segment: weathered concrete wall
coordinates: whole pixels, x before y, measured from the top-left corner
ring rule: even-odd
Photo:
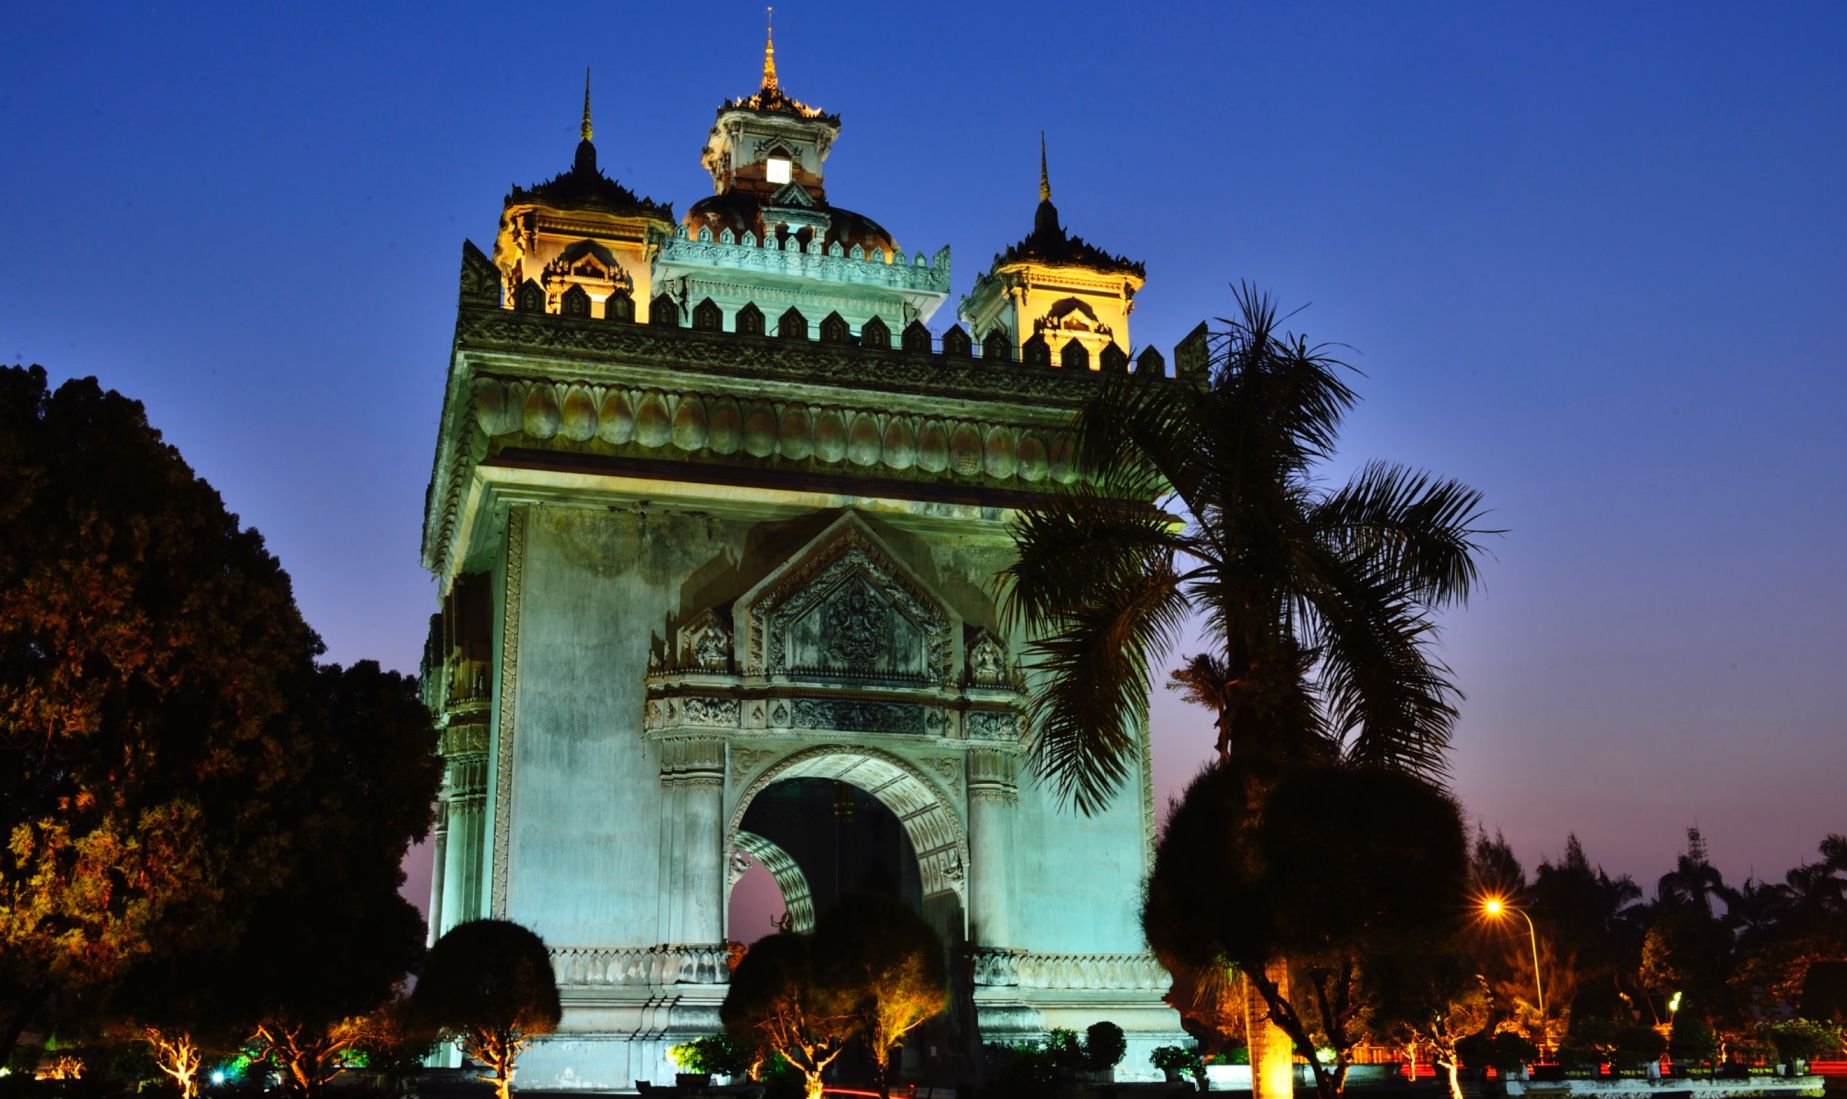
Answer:
[[[662,793],[657,753],[641,737],[643,689],[651,641],[680,610],[684,580],[715,558],[737,557],[741,532],[733,525],[680,516],[541,507],[529,515],[523,586],[514,778],[515,818],[508,870],[508,916],[532,927],[551,945],[650,945],[669,940],[660,934]]]

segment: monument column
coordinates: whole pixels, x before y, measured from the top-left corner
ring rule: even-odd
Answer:
[[[667,815],[663,835],[664,930],[669,943],[684,945],[705,945],[723,942],[726,875],[723,794],[725,771],[725,745],[718,738],[687,738],[663,742],[662,773]]]
[[[441,907],[441,932],[482,915],[481,893],[484,847],[487,759],[485,751],[458,752],[449,757],[448,786],[450,790],[447,840],[445,844],[444,897]]]
[[[968,799],[970,856],[969,879],[970,942],[977,947],[1004,948],[1012,944],[1012,899],[1009,881],[1013,842],[1013,821],[1017,803],[1017,766],[1011,753],[977,748],[968,755]]]
[[[442,921],[443,892],[446,872],[447,826],[449,791],[445,783],[438,796],[438,802],[432,824],[432,841],[433,855],[431,871],[431,890],[427,921],[427,946],[433,945],[440,932]]]

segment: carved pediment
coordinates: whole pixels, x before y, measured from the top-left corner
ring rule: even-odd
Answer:
[[[954,686],[959,670],[960,619],[906,568],[858,517],[849,513],[738,601],[734,614],[744,641],[743,661],[750,672],[774,677],[811,678],[870,683]]]
[[[677,631],[677,668],[719,673],[730,671],[731,634],[715,611],[708,608],[692,618]]]

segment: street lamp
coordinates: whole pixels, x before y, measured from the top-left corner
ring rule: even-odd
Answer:
[[[1503,898],[1491,896],[1483,900],[1481,908],[1484,915],[1497,920],[1510,911],[1519,914],[1528,925],[1531,945],[1537,1004],[1540,1017],[1540,1044],[1543,1052],[1546,1041],[1546,1010],[1541,979],[1536,929],[1529,915],[1521,908],[1508,904]]]

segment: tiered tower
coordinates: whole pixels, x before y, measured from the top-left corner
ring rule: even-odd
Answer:
[[[1034,365],[1059,364],[1076,370],[1126,364],[1129,345],[1129,316],[1146,274],[1142,263],[1108,253],[1065,230],[1054,205],[1042,134],[1039,198],[1031,233],[998,255],[960,304],[959,316],[980,341],[985,355],[1006,353]]]
[[[958,325],[934,339],[924,323],[949,292],[948,251],[907,257],[880,224],[829,203],[822,172],[841,120],[784,93],[768,47],[760,89],[720,107],[703,156],[717,189],[679,219],[599,172],[588,117],[571,171],[508,196],[493,258],[464,243],[456,329],[424,525],[423,561],[441,584],[425,669],[448,763],[432,911],[433,932],[488,914],[529,925],[551,945],[566,1008],[562,1029],[521,1060],[523,1086],[616,1088],[671,1078],[667,1046],[716,1030],[728,973],[727,928],[727,892],[753,860],[773,872],[799,926],[851,867],[891,863],[880,880],[915,903],[950,945],[957,1006],[932,1040],[912,1043],[906,1066],[943,1080],[976,1078],[980,1045],[1113,1019],[1130,1033],[1125,1075],[1148,1072],[1148,1049],[1179,1039],[1178,1017],[1161,1002],[1169,978],[1145,952],[1136,913],[1155,828],[1146,745],[1134,781],[1101,813],[1079,817],[1025,777],[1028,637],[999,619],[996,583],[1013,556],[1007,523],[1020,507],[1076,477],[1066,425],[1104,369],[1126,369],[1127,274],[1112,313],[1100,293],[1084,299],[1113,339],[1078,370],[1063,348],[1080,337],[1067,325],[1056,356],[1019,355],[1019,344],[978,348]],[[972,301],[1017,272],[1046,282],[1073,253],[1055,215],[977,285]],[[854,862],[817,863],[816,828],[848,845],[875,833],[886,836]],[[816,823],[789,819],[817,791],[841,810]],[[1015,334],[1041,299],[1027,293],[1004,313]],[[1180,349],[1183,368],[1203,350],[1198,335]],[[1135,369],[1165,372],[1151,350]]]

